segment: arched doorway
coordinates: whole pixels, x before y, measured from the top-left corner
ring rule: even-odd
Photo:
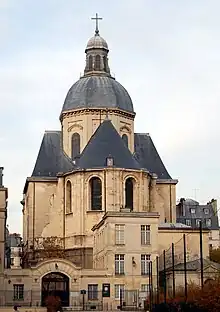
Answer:
[[[61,299],[61,303],[62,307],[70,306],[69,305],[69,279],[65,274],[57,272],[53,272],[46,274],[42,279],[42,286],[41,290],[42,294],[41,298],[42,300],[42,306],[45,306],[45,301],[47,297],[51,295],[56,296],[57,296]]]

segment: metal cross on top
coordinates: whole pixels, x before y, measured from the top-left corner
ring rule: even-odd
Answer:
[[[99,34],[98,23],[99,20],[103,20],[102,19],[101,17],[98,17],[98,13],[96,13],[96,17],[92,17],[91,20],[96,20],[96,27],[95,34],[98,35]]]

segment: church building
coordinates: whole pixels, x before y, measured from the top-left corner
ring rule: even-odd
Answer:
[[[24,250],[21,267],[14,268],[10,276],[11,284],[6,286],[13,289],[13,284],[21,284],[24,290],[32,290],[35,294],[32,298],[34,304],[44,305],[49,290],[58,292],[64,306],[76,305],[79,292],[85,289],[88,299],[97,300],[102,294],[103,285],[108,284],[110,288],[110,297],[105,299],[115,305],[119,304],[120,295],[126,290],[138,289],[143,292],[148,291],[148,263],[155,260],[162,250],[170,247],[171,243],[180,239],[183,231],[192,233],[190,227],[176,225],[176,185],[178,181],[171,177],[161,159],[149,134],[134,132],[135,107],[128,92],[111,74],[108,56],[109,52],[108,44],[100,35],[98,27],[98,16],[96,16],[96,26],[95,33],[85,46],[86,62],[83,76],[75,82],[67,93],[60,115],[60,129],[56,131],[45,131],[33,171],[32,175],[25,180],[23,203],[23,234]],[[198,248],[199,231],[195,230],[195,248]],[[16,282],[18,272],[24,272],[19,274],[20,282]],[[208,254],[208,243],[203,252]]]

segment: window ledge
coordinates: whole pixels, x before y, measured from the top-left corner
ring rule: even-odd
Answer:
[[[87,210],[87,213],[102,212],[106,212],[103,210]]]
[[[141,276],[144,277],[148,277],[149,275],[149,273],[142,273]]]
[[[150,248],[151,244],[142,244],[140,245],[144,247],[149,246]]]
[[[115,273],[115,277],[118,277],[125,276],[125,273]]]
[[[69,213],[65,213],[65,215],[72,215],[74,213],[72,212],[67,212]]]
[[[125,243],[116,243],[115,246],[119,246],[124,247],[125,245]]]

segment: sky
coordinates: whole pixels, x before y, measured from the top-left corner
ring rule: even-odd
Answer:
[[[219,16],[220,0],[186,0],[182,1],[172,0],[113,0],[109,1],[89,0],[76,1],[72,0],[0,0],[0,158],[0,165],[4,167],[4,185],[9,189],[8,212],[8,221],[10,232],[22,232],[22,207],[20,203],[26,178],[31,175],[45,130],[60,129],[59,115],[66,95],[72,84],[79,79],[85,64],[85,47],[88,39],[94,35],[95,24],[91,19],[97,11],[103,19],[100,23],[100,35],[105,38],[109,46],[109,63],[112,75],[127,89],[133,101],[136,114],[135,123],[135,131],[149,133],[165,165],[172,177],[179,180],[177,187],[177,197],[193,198],[204,204],[212,198],[216,198],[220,201],[219,178],[220,166],[220,124],[219,120],[220,110],[220,21]]]

